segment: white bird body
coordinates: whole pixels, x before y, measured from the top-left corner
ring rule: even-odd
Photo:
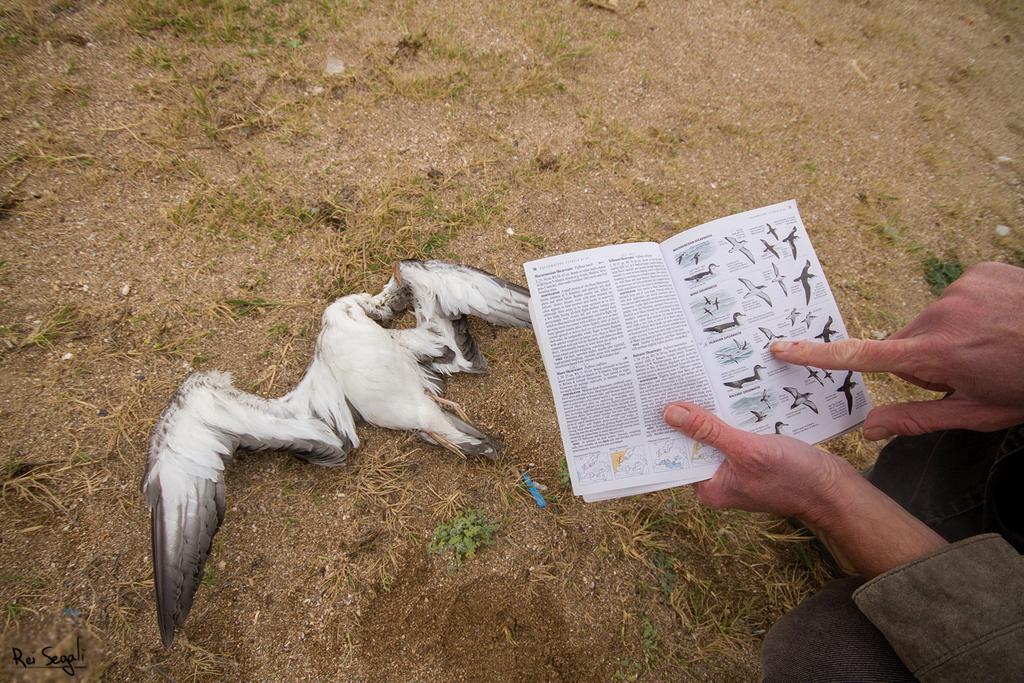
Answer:
[[[404,430],[418,430],[441,408],[424,393],[440,394],[440,383],[428,369],[418,363],[408,349],[397,341],[394,334],[413,330],[387,330],[369,318],[359,303],[350,297],[343,297],[329,306],[323,316],[323,327],[319,341],[318,354],[340,380],[344,396],[363,420],[386,428]]]
[[[492,440],[471,424],[442,409],[438,397],[442,389],[440,378],[428,364],[437,358],[452,359],[453,351],[430,325],[408,329],[384,329],[367,314],[367,309],[377,315],[379,301],[365,294],[344,296],[330,305],[323,314],[323,326],[317,343],[316,356],[343,392],[344,398],[359,417],[372,424],[390,429],[414,431],[426,441],[438,444],[464,455],[480,455],[492,458],[497,456],[497,446]]]

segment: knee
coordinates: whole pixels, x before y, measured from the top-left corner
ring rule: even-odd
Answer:
[[[772,683],[786,681],[827,681],[914,680],[879,630],[861,613],[852,600],[852,592],[864,581],[857,576],[831,582],[780,619],[769,631],[763,644],[762,663],[765,681]]]

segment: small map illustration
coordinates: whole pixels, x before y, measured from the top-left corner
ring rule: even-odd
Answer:
[[[612,470],[616,476],[628,476],[642,474],[646,471],[646,461],[643,455],[643,448],[630,446],[619,449],[612,450],[609,455]]]
[[[691,458],[692,464],[704,464],[721,463],[724,458],[723,454],[718,450],[711,446],[697,442],[694,443],[694,452]]]
[[[575,457],[574,462],[578,477],[581,483],[588,483],[608,481],[611,477],[611,473],[608,461],[602,457],[599,453],[592,453]]]
[[[662,471],[682,469],[689,465],[690,448],[686,442],[676,439],[666,441],[657,446],[657,450],[654,459],[654,467],[656,471]]]

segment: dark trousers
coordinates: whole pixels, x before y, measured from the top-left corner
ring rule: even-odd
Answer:
[[[997,432],[946,431],[914,437],[897,437],[883,448],[874,466],[866,474],[867,479],[950,542],[987,532],[998,532],[1019,551],[1024,553],[1024,509],[1017,491],[1024,480],[1024,425]],[[762,652],[762,665],[766,682],[915,681],[881,633],[856,607],[851,595],[865,580],[855,576],[832,581],[783,617],[767,633]]]

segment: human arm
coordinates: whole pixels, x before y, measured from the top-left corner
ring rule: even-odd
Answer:
[[[947,288],[939,299],[885,341],[850,339],[825,344],[807,341],[774,343],[771,348],[777,358],[790,363],[825,368],[892,373],[923,388],[949,394],[941,400],[902,403],[875,407],[865,420],[864,436],[874,440],[898,434],[910,435],[955,428],[991,431],[1024,422],[1024,269],[998,263],[981,263],[970,268],[962,277]]]
[[[845,460],[785,435],[761,436],[731,427],[709,412],[693,404],[677,403],[667,407],[664,416],[669,425],[697,440],[718,448],[725,456],[725,460],[712,478],[695,486],[700,501],[712,507],[730,507],[797,517],[824,535],[831,546],[861,575],[872,577],[942,547],[947,542],[864,479]]]

